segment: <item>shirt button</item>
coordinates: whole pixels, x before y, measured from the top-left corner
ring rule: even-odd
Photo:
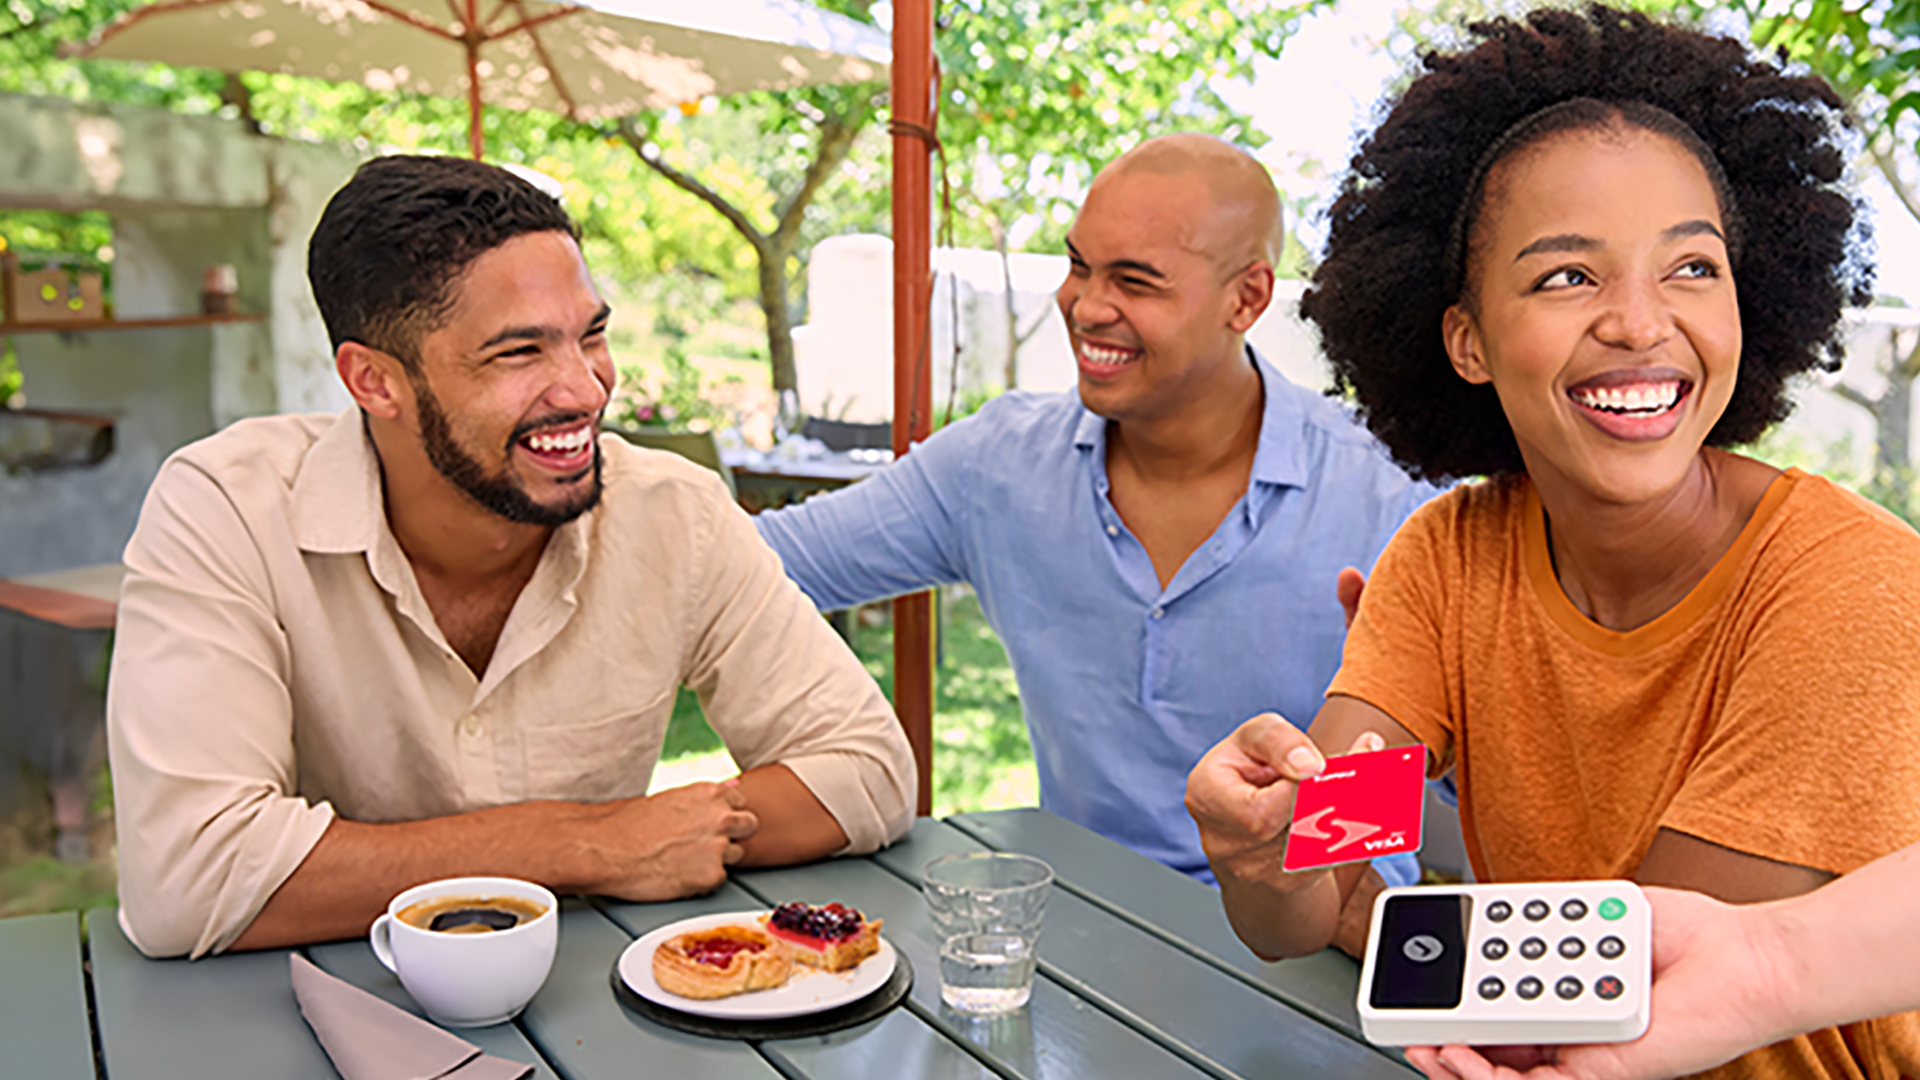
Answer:
[[[1159,620],[1164,616],[1164,609],[1160,607],[1156,607],[1151,610],[1150,615],[1152,619]]]
[[[1116,525],[1107,525],[1105,531],[1110,537],[1117,536],[1119,531]]]
[[[481,719],[477,713],[469,715],[465,720],[463,725],[466,732],[470,735],[477,735],[481,727]]]

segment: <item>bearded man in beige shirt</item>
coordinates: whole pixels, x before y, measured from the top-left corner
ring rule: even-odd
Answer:
[[[119,839],[121,924],[143,952],[159,956],[287,945],[361,935],[393,895],[418,882],[470,873],[524,877],[560,890],[656,901],[714,889],[731,865],[779,864],[876,849],[905,833],[917,794],[909,749],[877,686],[802,596],[711,472],[596,432],[615,377],[606,337],[609,310],[590,280],[570,218],[555,200],[507,171],[461,159],[390,157],[367,163],[330,203],[310,243],[309,275],[354,407],[339,416],[284,416],[245,421],[176,453],[159,471],[129,547],[107,711]],[[692,686],[743,772],[737,780],[644,795],[679,685]]]

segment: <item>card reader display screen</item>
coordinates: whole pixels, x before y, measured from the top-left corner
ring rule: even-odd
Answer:
[[[1458,1007],[1462,998],[1469,924],[1472,901],[1467,895],[1453,894],[1434,896],[1405,895],[1389,898],[1383,914],[1370,997],[1373,1009],[1450,1009]]]

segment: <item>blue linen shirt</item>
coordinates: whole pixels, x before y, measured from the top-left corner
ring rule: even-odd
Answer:
[[[1350,565],[1368,570],[1401,521],[1437,490],[1407,477],[1340,404],[1289,382],[1249,347],[1266,393],[1248,491],[1163,589],[1147,553],[1109,501],[1105,420],[1082,406],[1076,393],[1009,392],[863,482],[754,519],[794,580],[825,611],[946,584],[968,582],[1011,659],[1035,753],[1043,807],[1184,872],[1212,881],[1195,826],[1183,805],[1187,774],[1203,754],[1252,715],[1272,709],[1303,728],[1312,720],[1341,657],[1345,623],[1335,590],[1337,572]],[[1407,880],[1410,859],[1383,870],[1390,883]]]

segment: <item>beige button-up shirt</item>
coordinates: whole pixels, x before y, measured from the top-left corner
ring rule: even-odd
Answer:
[[[555,532],[508,619],[484,676],[476,677],[445,640],[385,517],[380,469],[356,408],[338,416],[284,416],[245,421],[174,454],[156,476],[128,549],[107,707],[119,846],[121,924],[148,955],[203,954],[230,946],[338,815],[361,822],[419,820],[529,799],[608,800],[645,793],[679,685],[692,687],[742,770],[777,761],[789,767],[836,817],[857,853],[882,847],[910,827],[916,781],[909,748],[879,688],[792,583],[715,475],[676,457],[602,436],[605,490],[599,507]]]

